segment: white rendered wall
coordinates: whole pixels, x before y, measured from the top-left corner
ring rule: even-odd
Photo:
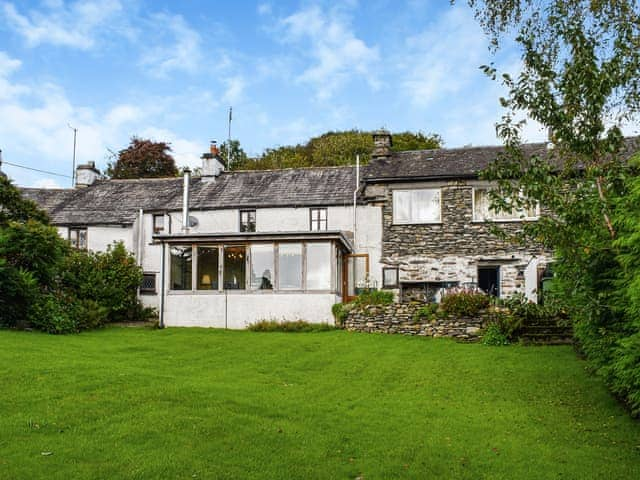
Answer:
[[[116,242],[122,241],[126,249],[131,252],[135,252],[135,247],[133,239],[134,235],[133,228],[130,226],[124,228],[120,226],[99,226],[89,226],[87,229],[87,235],[88,249],[94,251],[106,251],[108,246]]]
[[[313,323],[335,323],[330,309],[337,300],[335,294],[294,293],[296,294],[230,292],[226,295],[222,293],[192,293],[172,292],[165,296],[165,311],[164,322],[166,326],[193,326],[238,329],[244,329],[250,324],[262,320],[294,321],[300,319]]]

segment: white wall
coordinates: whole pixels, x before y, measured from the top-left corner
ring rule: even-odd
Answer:
[[[238,329],[246,328],[250,324],[262,320],[294,321],[300,319],[313,323],[335,323],[330,308],[337,300],[334,294],[324,294],[298,293],[294,294],[231,292],[227,294],[214,292],[194,293],[171,292],[165,298],[165,313],[164,322],[166,326],[193,326]]]
[[[87,235],[88,249],[94,251],[106,251],[108,246],[112,243],[122,241],[125,247],[128,251],[135,252],[133,227],[128,227],[124,228],[120,226],[89,226],[87,229]]]

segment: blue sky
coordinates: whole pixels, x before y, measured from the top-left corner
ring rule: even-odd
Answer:
[[[178,165],[197,166],[211,139],[223,141],[227,134],[227,111],[233,105],[232,137],[238,138],[248,154],[256,155],[268,147],[297,143],[329,130],[387,128],[393,131],[410,130],[441,134],[447,146],[496,144],[494,124],[500,118],[500,86],[485,77],[477,67],[491,61],[510,72],[518,69],[518,52],[506,48],[495,58],[488,52],[486,39],[463,2],[452,8],[447,0],[381,0],[333,2],[311,1],[146,1],[142,0],[36,1],[0,1],[0,147],[5,161],[70,175],[74,134],[67,124],[78,128],[78,162],[94,161],[104,169],[110,152],[124,148],[132,135],[171,142]],[[21,186],[69,186],[71,180],[23,170],[4,164],[3,169]],[[524,131],[527,141],[543,140],[545,133],[534,123]]]

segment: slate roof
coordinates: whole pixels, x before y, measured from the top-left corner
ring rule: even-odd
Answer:
[[[421,179],[438,179],[471,178],[476,177],[480,171],[486,168],[505,149],[500,146],[485,146],[481,147],[469,147],[398,152],[394,152],[390,157],[375,159],[370,163],[364,175],[365,181],[373,182],[378,180],[389,181],[411,178],[416,180]],[[523,148],[526,155],[543,154],[547,151],[547,143],[524,144]]]
[[[355,181],[355,169],[351,167],[325,167],[277,170],[224,172],[212,182],[198,177],[192,177],[190,191],[190,210],[231,208],[329,206],[351,204]],[[47,211],[53,223],[59,225],[69,225],[130,224],[134,222],[139,210],[180,210],[182,206],[183,178],[164,178],[160,179],[111,180],[98,181],[90,187],[62,190],[52,190],[28,188],[21,189],[24,196],[34,201]]]

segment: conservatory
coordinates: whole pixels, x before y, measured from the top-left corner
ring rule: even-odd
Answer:
[[[342,301],[344,260],[354,249],[345,233],[338,231],[289,233],[285,232],[263,233],[249,232],[237,234],[178,234],[154,235],[154,240],[163,246],[161,273],[160,321],[165,326],[195,326],[225,328],[242,328],[261,320],[303,320],[316,323],[334,323],[330,308],[337,302]]]

